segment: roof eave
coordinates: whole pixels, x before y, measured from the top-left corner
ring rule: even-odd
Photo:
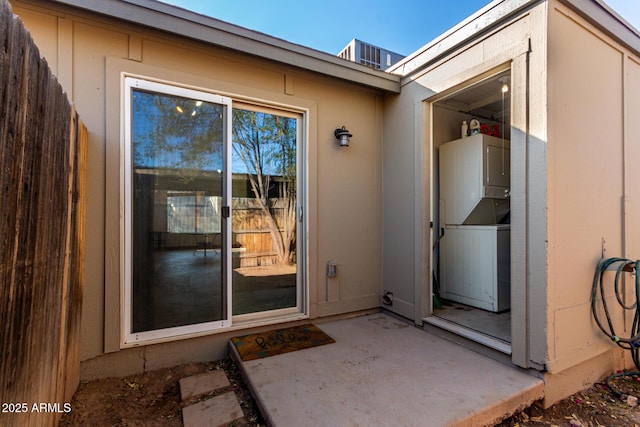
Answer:
[[[562,3],[569,7],[588,21],[604,32],[635,52],[636,54],[640,55],[640,31],[634,27],[601,0],[558,0]]]
[[[469,41],[489,31],[508,19],[542,0],[495,0],[490,3],[413,53],[385,71],[404,77],[407,77],[421,70],[457,49]]]
[[[471,40],[483,34],[544,0],[495,0],[398,63],[385,71],[401,76],[405,79],[436,62],[441,58],[449,54]],[[640,55],[640,31],[636,29],[609,7],[601,0],[558,0],[603,31]]]
[[[52,0],[57,3],[66,5],[170,33],[239,52],[321,74],[391,93],[400,93],[400,77],[366,67],[323,52],[299,45],[258,32],[154,0]]]

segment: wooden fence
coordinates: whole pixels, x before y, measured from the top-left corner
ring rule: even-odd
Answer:
[[[71,409],[69,403],[79,381],[79,339],[83,280],[85,173],[87,136],[86,131],[62,89],[19,19],[13,15],[7,0],[0,0],[0,402],[0,426],[56,426],[62,413]]]

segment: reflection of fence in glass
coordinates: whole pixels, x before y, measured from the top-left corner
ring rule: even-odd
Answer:
[[[173,233],[195,233],[200,234],[221,233],[220,216],[222,198],[218,196],[207,196],[195,194],[197,195],[189,195],[171,196],[167,197],[167,224],[168,232]]]
[[[241,266],[245,267],[263,265],[282,264],[281,260],[278,258],[277,245],[274,241],[270,217],[274,220],[278,231],[279,239],[284,239],[286,230],[283,224],[285,223],[284,215],[286,211],[281,200],[270,200],[270,208],[267,214],[255,198],[245,197],[234,197],[232,201],[232,223],[234,244],[243,248],[241,256]],[[293,243],[293,252],[292,259],[295,259],[295,243]]]

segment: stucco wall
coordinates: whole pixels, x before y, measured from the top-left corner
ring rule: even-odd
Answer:
[[[593,381],[617,368],[622,363],[616,346],[602,334],[591,319],[590,306],[590,292],[595,268],[601,257],[623,257],[638,259],[640,211],[632,209],[640,194],[640,171],[632,165],[640,151],[640,136],[633,130],[640,107],[640,58],[555,0],[549,8],[548,144],[548,324],[548,368],[551,373],[557,373],[593,358],[599,357],[598,367],[587,367],[582,374],[582,382]],[[622,334],[622,309],[614,310],[614,321]],[[616,307],[613,292],[609,292],[610,303]]]
[[[226,355],[226,342],[233,332],[119,351],[104,357],[105,345],[111,351],[119,326],[104,319],[120,319],[119,292],[119,170],[120,119],[119,71],[126,71],[179,84],[190,85],[230,96],[288,105],[307,112],[308,195],[308,255],[309,313],[312,318],[378,307],[381,284],[381,199],[382,93],[334,79],[165,34],[43,2],[11,1],[14,11],[23,20],[84,119],[89,131],[86,272],[81,349],[84,378],[123,374],[195,360],[212,360]],[[344,124],[354,135],[349,148],[337,147],[332,130]],[[329,281],[329,299],[325,294],[325,263],[330,260],[338,263],[338,277]]]

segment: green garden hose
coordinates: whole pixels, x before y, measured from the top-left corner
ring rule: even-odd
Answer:
[[[591,301],[591,310],[595,321],[602,332],[620,347],[631,351],[632,358],[637,369],[640,370],[640,308],[638,302],[640,298],[640,260],[634,261],[622,258],[609,258],[600,261],[595,272],[592,286]],[[633,320],[629,337],[622,337],[615,331],[605,296],[605,272],[609,269],[615,269],[614,284],[614,292],[618,303],[624,310],[633,311]],[[635,277],[634,283],[635,291],[635,297],[632,303],[627,305],[624,300],[623,290],[621,286],[621,278],[624,272],[634,273]],[[628,372],[611,375],[605,382],[618,398],[626,396],[613,386],[612,380],[619,377],[638,377],[640,372]],[[602,311],[606,319],[606,325],[601,319],[598,313],[599,302],[602,307]]]

